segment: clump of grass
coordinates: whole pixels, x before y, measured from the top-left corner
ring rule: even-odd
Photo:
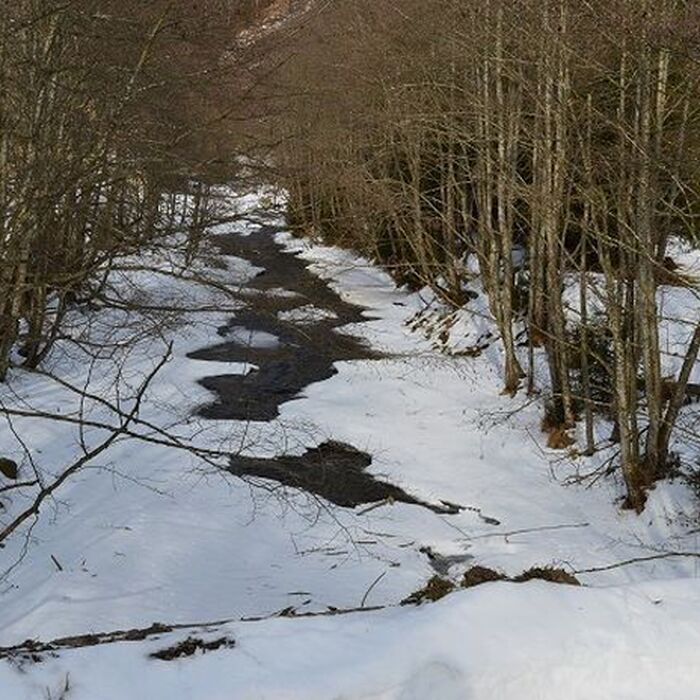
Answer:
[[[447,579],[434,575],[427,583],[424,587],[416,591],[402,601],[401,605],[414,604],[419,604],[426,601],[434,602],[444,597],[455,590],[455,584]]]
[[[470,568],[464,574],[461,583],[461,588],[470,588],[484,583],[507,580],[507,577],[501,572],[482,566],[477,565]]]

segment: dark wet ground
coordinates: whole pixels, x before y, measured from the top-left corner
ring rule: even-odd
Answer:
[[[277,417],[281,405],[296,398],[310,384],[328,379],[338,372],[333,365],[337,361],[377,359],[382,356],[360,340],[339,332],[339,327],[368,320],[361,308],[346,302],[321,279],[312,273],[297,255],[285,251],[274,239],[275,227],[262,226],[247,236],[232,233],[214,239],[223,254],[246,259],[263,270],[240,291],[247,306],[218,331],[223,339],[235,333],[235,338],[189,354],[192,359],[251,363],[257,367],[246,374],[220,375],[205,378],[199,382],[216,396],[216,401],[202,408],[199,413],[206,418],[248,421],[271,421]],[[235,475],[265,478],[314,494],[340,506],[349,507],[384,501],[395,501],[423,506],[439,513],[457,514],[461,507],[447,502],[432,504],[421,501],[394,485],[378,480],[365,471],[372,461],[371,456],[350,446],[335,442],[328,442],[310,449],[303,456],[282,456],[270,459],[232,456],[229,470]],[[309,306],[331,313],[332,317],[302,323],[279,319],[278,313]],[[246,333],[256,331],[276,336],[278,342],[273,345],[246,342]]]

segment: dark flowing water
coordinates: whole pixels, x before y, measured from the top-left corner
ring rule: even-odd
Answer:
[[[218,331],[224,342],[189,354],[192,359],[249,363],[257,367],[246,374],[215,375],[201,380],[201,384],[216,396],[216,401],[199,409],[205,418],[247,421],[270,421],[278,417],[280,405],[297,398],[302,390],[311,384],[331,378],[337,371],[334,366],[336,361],[377,359],[382,356],[363,342],[337,330],[343,326],[368,320],[362,308],[345,301],[321,279],[309,271],[304,261],[275,242],[274,235],[278,228],[263,226],[246,236],[231,233],[214,239],[223,254],[245,259],[263,270],[239,293],[246,306]],[[340,506],[349,507],[381,501],[396,501],[419,505],[440,513],[459,513],[460,507],[443,501],[436,505],[423,502],[396,486],[377,479],[366,471],[372,461],[371,456],[348,445],[328,442],[310,449],[303,456],[283,456],[267,459],[236,455],[231,457],[230,472],[237,475],[261,477],[312,493]],[[326,313],[323,318],[304,322],[280,319],[278,314],[310,305]],[[274,335],[277,343],[245,342],[251,331]]]

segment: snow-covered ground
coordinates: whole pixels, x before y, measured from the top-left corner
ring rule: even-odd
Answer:
[[[278,234],[282,246],[303,256],[345,299],[366,308],[367,321],[343,330],[364,338],[386,355],[381,359],[337,363],[334,378],[308,386],[300,399],[282,405],[276,421],[250,424],[193,418],[197,406],[212,399],[196,380],[219,373],[247,373],[250,365],[189,360],[187,353],[222,341],[217,333],[239,305],[225,291],[240,288],[260,270],[229,255],[211,286],[144,271],[125,271],[122,288],[161,305],[174,298],[190,307],[157,333],[143,333],[136,346],[91,363],[69,342],[60,343],[47,365],[56,376],[128,410],[131,404],[113,368],[135,388],[173,341],[172,357],[148,389],[135,431],[151,437],[156,424],[189,446],[259,456],[298,453],[333,438],[372,454],[371,472],[429,503],[446,500],[465,507],[458,515],[438,514],[417,505],[389,503],[377,508],[339,508],[289,489],[257,488],[218,470],[219,457],[205,463],[187,450],[125,437],[62,487],[31,527],[14,534],[0,552],[0,645],[98,631],[269,615],[292,606],[298,613],[364,606],[391,606],[388,610],[334,616],[232,623],[206,634],[233,637],[235,647],[170,662],[148,659],[148,653],[192,633],[184,630],[151,642],[126,642],[64,653],[37,665],[0,662],[0,698],[58,697],[68,681],[67,699],[157,698],[502,698],[700,698],[700,670],[694,662],[700,644],[699,557],[664,555],[698,553],[697,506],[683,483],[659,484],[642,516],[618,509],[623,486],[610,477],[580,484],[576,478],[600,465],[546,449],[540,431],[541,407],[522,396],[502,397],[499,352],[495,344],[476,357],[445,355],[408,325],[429,299],[397,289],[386,274],[353,254]],[[0,454],[21,461],[22,478],[31,478],[30,456],[45,472],[57,471],[80,456],[82,441],[94,445],[107,434],[96,427],[81,432],[73,423],[17,416],[0,427]],[[514,575],[534,565],[556,565],[576,573],[586,587],[575,588],[537,582],[485,584],[420,608],[392,607],[434,574],[424,547],[454,563],[448,572],[455,580],[475,562]],[[3,407],[28,407],[115,425],[118,416],[98,400],[85,400],[51,378],[15,371],[0,392]],[[491,329],[486,317],[462,315],[451,329],[472,344]],[[96,312],[88,332],[114,334],[115,319]],[[277,339],[256,333],[239,339],[257,347],[273,347]],[[125,315],[116,336],[148,324]],[[1,492],[6,520],[24,504],[15,494],[10,504]],[[85,319],[75,318],[75,333],[87,332]],[[323,318],[323,309],[310,309],[310,319]],[[239,206],[255,206],[257,198],[248,196]]]
[[[644,584],[608,589],[584,589],[533,582],[524,585],[496,583],[457,593],[430,606],[392,609],[341,616],[298,619],[281,618],[260,622],[223,625],[212,631],[193,630],[163,635],[157,641],[127,642],[65,652],[57,659],[48,659],[25,672],[0,666],[3,697],[21,700],[43,697],[59,698],[64,687],[70,700],[181,699],[224,700],[322,700],[360,698],[375,700],[621,700],[698,699],[697,651],[700,644],[700,590],[695,581],[680,580],[662,585]],[[228,638],[236,646],[169,662],[147,656],[175,644],[189,635],[207,641]]]

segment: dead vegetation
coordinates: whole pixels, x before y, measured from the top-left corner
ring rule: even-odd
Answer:
[[[434,602],[457,590],[475,587],[483,584],[503,581],[514,583],[522,583],[534,580],[540,580],[552,583],[577,586],[581,585],[578,579],[572,574],[559,567],[549,566],[534,566],[515,576],[510,577],[501,572],[479,565],[470,568],[463,574],[458,586],[449,579],[436,575],[431,578],[425,586],[412,594],[402,601],[401,605],[418,604],[425,602]]]
[[[170,661],[199,654],[202,654],[220,649],[232,649],[235,645],[235,641],[227,637],[223,637],[209,641],[205,641],[199,638],[193,637],[188,638],[170,647],[154,652],[149,655],[152,658],[165,661]]]

